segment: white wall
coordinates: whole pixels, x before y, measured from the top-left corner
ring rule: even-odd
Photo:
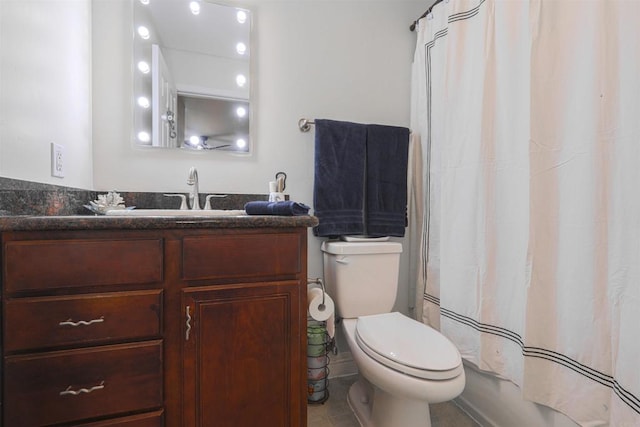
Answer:
[[[91,56],[90,43],[91,27],[91,0],[57,1],[12,0],[0,2],[0,176],[11,178],[73,187],[92,188],[91,125]],[[64,146],[65,178],[55,178],[51,176],[51,141]]]
[[[291,2],[261,2],[256,12],[257,50],[257,78],[255,82],[257,105],[257,155],[266,168],[264,173],[268,179],[277,169],[288,173],[287,189],[293,198],[312,206],[314,142],[314,129],[307,133],[301,133],[296,124],[300,118],[330,118],[340,120],[408,126],[410,105],[410,72],[416,36],[408,30],[409,23],[424,10],[424,2],[344,2]],[[309,276],[322,277],[322,260],[319,248],[321,239],[309,237]],[[402,277],[397,306],[403,313],[408,310],[406,277]],[[256,190],[263,191],[264,184],[260,183]]]

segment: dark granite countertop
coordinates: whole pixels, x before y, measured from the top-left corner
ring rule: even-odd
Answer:
[[[113,230],[124,229],[135,230],[180,228],[184,229],[195,228],[269,228],[311,227],[318,224],[318,218],[311,216],[260,216],[256,215],[228,216],[118,216],[91,215],[85,207],[88,201],[96,199],[99,193],[95,191],[51,185],[0,177],[0,231],[95,230]],[[180,202],[177,198],[166,197],[163,192],[120,192],[127,206],[135,206],[139,209],[178,209]],[[220,194],[216,193],[219,197],[212,199],[212,210],[242,210],[246,203],[253,201],[268,201],[268,194]],[[200,203],[204,206],[206,193],[200,193]]]
[[[272,216],[252,215],[230,216],[188,216],[103,216],[83,215],[61,216],[38,216],[20,215],[18,216],[0,216],[0,231],[79,230],[136,229],[140,230],[149,229],[161,229],[178,228],[182,229],[197,228],[263,228],[274,227],[279,228],[302,227],[311,227],[318,224],[318,219],[313,216]]]

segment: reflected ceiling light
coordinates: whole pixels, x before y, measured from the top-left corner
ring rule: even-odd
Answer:
[[[244,87],[247,81],[245,76],[241,74],[240,74],[236,76],[236,82],[239,87]]]
[[[189,138],[189,141],[190,145],[195,146],[196,146],[200,145],[201,141],[200,137],[194,135]]]
[[[244,107],[238,107],[236,110],[236,115],[241,118],[246,116],[247,111],[246,110]]]
[[[150,142],[151,138],[149,133],[144,131],[140,131],[137,136],[140,141],[145,143]]]
[[[236,45],[237,54],[244,55],[246,51],[246,46],[244,43],[240,42]]]
[[[189,5],[192,14],[197,15],[200,13],[200,6],[199,2],[195,1],[191,1]]]
[[[148,98],[143,96],[140,96],[137,100],[139,106],[146,109],[147,108],[149,108],[150,104],[150,102]]]
[[[142,73],[146,74],[150,72],[150,67],[148,63],[144,61],[140,61],[139,63],[138,61],[138,68]]]
[[[236,140],[236,146],[239,148],[245,148],[246,146],[246,141],[244,139],[240,138]]]
[[[150,1],[151,0],[140,0],[140,3],[144,5],[148,5]]]
[[[247,18],[247,16],[246,12],[242,10],[238,10],[237,15],[237,21],[241,24],[245,23]]]
[[[142,39],[146,39],[145,40],[150,38],[150,33],[149,29],[143,26],[139,26],[138,29],[138,33]]]

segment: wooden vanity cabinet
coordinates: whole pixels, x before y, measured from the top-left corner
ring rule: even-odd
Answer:
[[[287,228],[223,229],[98,230],[94,231],[2,232],[2,425],[7,427],[36,426],[204,427],[215,426],[306,426],[305,330],[306,324],[306,227]]]

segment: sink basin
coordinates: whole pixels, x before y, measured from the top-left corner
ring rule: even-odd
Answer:
[[[107,216],[185,216],[192,217],[196,216],[201,217],[203,216],[208,217],[235,216],[243,216],[247,213],[243,210],[190,210],[168,209],[133,209],[131,210],[119,209],[109,210],[106,213]]]

